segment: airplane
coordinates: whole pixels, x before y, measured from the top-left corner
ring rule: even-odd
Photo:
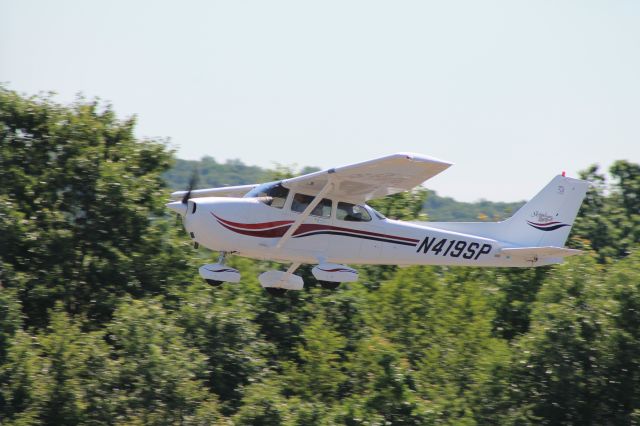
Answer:
[[[508,219],[498,222],[406,222],[387,218],[366,204],[368,200],[410,190],[447,169],[453,163],[414,153],[396,153],[371,160],[266,183],[193,190],[193,181],[187,191],[173,192],[167,207],[182,216],[184,227],[195,244],[220,252],[218,262],[199,267],[199,275],[212,286],[240,282],[240,271],[225,265],[226,256],[233,255],[291,264],[286,271],[270,270],[259,275],[259,282],[271,295],[280,296],[291,290],[303,290],[303,279],[294,273],[301,264],[313,264],[312,274],[323,288],[334,289],[341,283],[358,281],[358,271],[346,264],[399,265],[451,265],[489,267],[534,267],[561,263],[565,257],[579,254],[580,250],[563,247],[589,185],[587,181],[566,177],[564,172],[554,178],[533,198]]]

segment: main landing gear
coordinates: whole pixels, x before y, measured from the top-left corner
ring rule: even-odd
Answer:
[[[301,264],[294,263],[285,271],[270,270],[261,274],[258,278],[261,285],[271,296],[282,297],[289,291],[298,291],[303,289],[304,283],[302,277],[293,274]],[[358,280],[358,272],[345,265],[326,263],[321,263],[312,269],[312,273],[322,288],[329,290],[336,290],[342,282],[353,282]],[[224,282],[237,283],[241,280],[239,271],[224,264],[228,253],[222,251],[217,263],[207,264],[199,268],[199,274],[211,287],[220,287]]]
[[[297,291],[302,290],[304,286],[303,279],[299,276],[292,274],[300,265],[300,263],[293,263],[287,270],[286,272],[273,270],[267,271],[261,274],[258,278],[261,285],[269,294],[278,297],[282,297],[287,291],[292,290]]]
[[[286,272],[274,270],[265,272],[258,277],[261,284],[269,294],[278,297],[282,297],[288,290],[301,290],[304,286],[302,278],[292,273],[301,265],[299,263],[295,263],[290,266]],[[358,277],[357,271],[345,265],[329,263],[321,263],[312,269],[312,273],[323,289],[334,290],[339,287],[341,282],[352,282],[357,281]]]
[[[340,283],[345,282],[353,282],[358,280],[358,272],[355,270],[345,265],[329,263],[321,263],[312,269],[312,273],[324,289],[333,290],[339,287]]]

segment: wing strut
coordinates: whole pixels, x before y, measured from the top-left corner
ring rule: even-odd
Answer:
[[[280,239],[275,246],[276,249],[280,249],[283,245],[294,233],[309,215],[327,193],[330,192],[334,185],[333,180],[330,176],[325,185],[306,208],[299,216],[296,220],[287,231]]]

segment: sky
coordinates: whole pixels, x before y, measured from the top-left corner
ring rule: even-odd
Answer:
[[[565,171],[571,177],[595,162],[606,168],[620,158],[640,163],[640,1],[228,1],[174,1],[0,0],[0,81],[10,89],[29,94],[53,90],[61,103],[73,102],[77,93],[110,101],[121,118],[137,115],[139,137],[169,138],[179,158],[196,159],[208,155],[221,162],[237,158],[247,164],[269,167],[279,164],[327,168],[362,161],[399,151],[416,152],[456,163],[424,185],[461,201],[511,201],[529,199],[555,175]]]

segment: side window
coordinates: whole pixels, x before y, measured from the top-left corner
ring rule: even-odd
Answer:
[[[371,217],[367,210],[362,206],[343,202],[339,202],[337,207],[337,211],[336,215],[337,219],[347,221],[362,222],[366,222],[371,221]]]
[[[291,206],[291,210],[295,212],[302,213],[316,197],[297,193],[293,197]],[[332,202],[328,199],[322,199],[314,209],[311,213],[311,215],[323,217],[328,218],[331,216]]]

